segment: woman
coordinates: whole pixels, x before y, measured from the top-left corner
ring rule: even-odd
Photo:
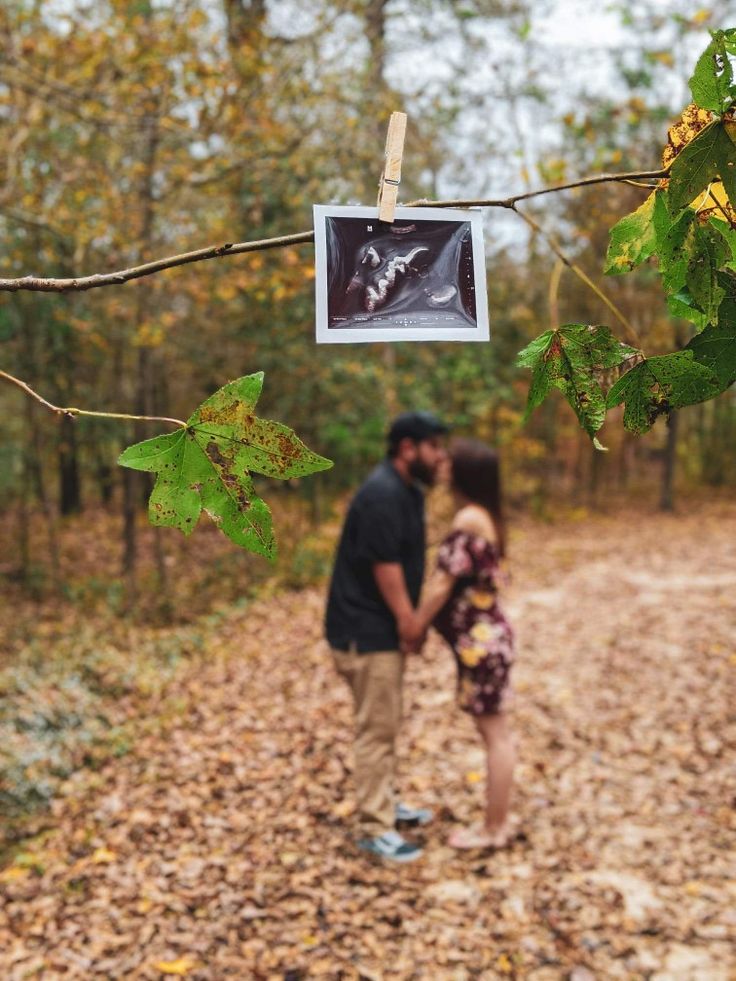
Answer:
[[[418,613],[425,626],[432,624],[452,647],[458,667],[458,695],[460,707],[472,715],[487,753],[486,809],[483,823],[454,831],[449,844],[461,849],[503,847],[513,838],[509,815],[515,752],[506,712],[510,696],[509,675],[514,656],[513,633],[496,600],[500,579],[499,563],[506,549],[502,516],[498,457],[494,451],[476,440],[455,440],[450,448],[449,480],[457,508],[451,531],[439,548],[436,570],[428,583]]]

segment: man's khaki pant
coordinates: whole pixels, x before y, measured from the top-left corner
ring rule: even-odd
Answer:
[[[395,742],[401,722],[402,688],[405,656],[396,650],[359,654],[353,650],[346,652],[333,649],[332,653],[337,670],[347,682],[353,694],[356,724],[354,776],[360,828],[361,832],[369,836],[377,836],[394,827],[395,805],[393,786],[395,767]]]

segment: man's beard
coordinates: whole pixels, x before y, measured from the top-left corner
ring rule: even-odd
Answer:
[[[409,473],[413,479],[419,481],[428,487],[434,486],[436,479],[436,475],[435,468],[431,467],[423,461],[419,459],[415,459],[409,463],[408,468]]]

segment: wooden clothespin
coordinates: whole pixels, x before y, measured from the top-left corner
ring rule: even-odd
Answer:
[[[407,121],[407,114],[402,112],[393,112],[390,117],[386,141],[384,166],[379,185],[378,200],[379,220],[390,223],[394,222],[394,215],[401,176],[401,168]]]

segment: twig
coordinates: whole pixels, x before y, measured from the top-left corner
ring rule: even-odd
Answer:
[[[56,292],[81,291],[123,283],[157,273],[166,269],[204,260],[310,242],[315,238],[312,230],[273,238],[209,247],[157,260],[134,267],[109,273],[62,279],[30,276],[13,279],[0,279],[0,291],[19,291]],[[422,207],[497,207],[516,210],[516,203],[546,194],[608,182],[625,182],[640,178],[662,178],[668,174],[668,169],[647,172],[597,175],[559,186],[532,191],[502,199],[459,200],[418,200],[403,206]]]
[[[132,415],[128,414],[85,410],[74,407],[61,407],[53,405],[37,393],[26,383],[4,371],[0,369],[0,377],[22,389],[26,394],[57,415],[72,417],[80,416],[119,419],[135,421],[166,422],[185,428],[187,424],[183,420],[167,417]]]
[[[547,232],[529,215],[517,209],[512,209],[534,230],[544,237],[558,258],[594,292],[626,329],[637,347],[641,348],[642,344],[636,331],[630,322],[620,310],[577,264],[570,260],[563,252],[555,238]]]
[[[553,268],[550,278],[548,297],[548,302],[551,328],[555,329],[559,323],[559,311],[558,294],[562,271],[564,270],[565,264],[559,257]]]
[[[712,182],[708,187],[706,194],[706,196],[710,198],[713,203],[715,209],[716,209],[720,212],[724,219],[731,228],[735,227],[734,222],[725,210],[720,201],[715,196],[712,191]],[[704,200],[698,209],[698,213],[705,203],[705,202]]]
[[[694,210],[697,216],[705,205],[706,201],[711,197],[711,192],[712,182],[710,182],[706,188],[704,192],[703,196],[700,202]],[[718,204],[717,203],[713,197],[714,203]]]
[[[223,256],[257,251],[312,241],[315,233],[310,231],[275,238],[204,248],[107,274],[95,274],[90,276],[61,279],[28,276],[17,279],[0,279],[0,290],[9,291],[25,290],[47,292],[85,291],[90,289],[112,285],[119,285],[131,280],[141,278],[166,269],[194,262],[216,258]]]
[[[546,194],[555,193],[566,190],[609,182],[627,182],[633,180],[648,178],[665,178],[669,172],[668,168],[659,170],[616,174],[606,174],[583,178],[577,181],[557,186],[539,189],[512,196],[504,199],[463,200],[465,199],[435,201],[423,199],[408,203],[405,207],[470,207],[474,206],[487,207],[501,207],[514,210],[517,203]]]

